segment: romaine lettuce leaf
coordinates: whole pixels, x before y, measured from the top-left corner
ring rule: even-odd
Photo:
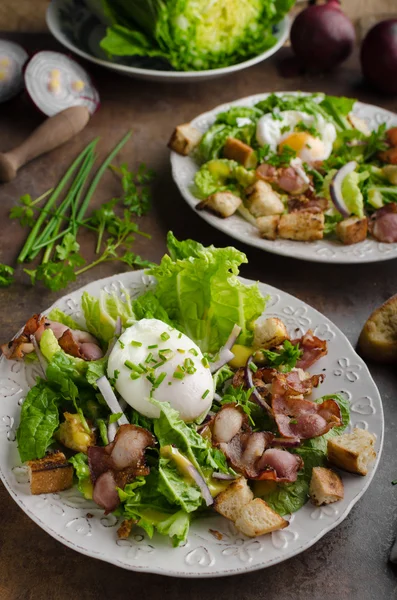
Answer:
[[[189,481],[181,475],[174,461],[170,459],[160,458],[159,467],[159,485],[158,490],[170,503],[179,505],[185,512],[189,513],[195,511],[202,505],[203,501],[201,493],[198,487],[194,483]]]
[[[48,383],[43,380],[39,379],[37,383],[29,392],[22,405],[20,423],[16,435],[19,453],[22,462],[43,457],[52,441],[54,432],[58,428],[59,424],[58,405],[60,401],[60,395],[51,388]]]
[[[63,324],[71,329],[75,329],[79,330],[83,329],[81,324],[77,323],[73,318],[66,314],[58,308],[54,308],[48,315],[49,319]]]
[[[106,345],[114,337],[117,318],[120,317],[122,323],[125,327],[130,320],[134,318],[134,314],[132,310],[130,298],[126,289],[123,290],[124,299],[114,292],[108,293],[102,290],[97,298],[89,295],[88,292],[84,292],[82,296],[81,303],[88,331],[98,339],[102,344]]]
[[[167,238],[170,249],[174,256],[178,256],[180,246],[183,257],[173,260],[171,256],[164,256],[159,266],[152,268],[147,272],[157,278],[157,287],[153,292],[171,320],[177,328],[185,333],[198,344],[203,352],[217,352],[226,341],[234,325],[238,324],[242,329],[238,342],[249,346],[253,337],[253,322],[264,312],[265,300],[256,285],[248,286],[238,280],[239,265],[247,261],[246,256],[238,250],[232,247],[222,248],[208,247],[192,242],[179,242],[170,231]]]
[[[341,188],[343,199],[350,213],[359,217],[364,217],[364,199],[359,186],[360,176],[357,172],[353,171],[344,177]]]
[[[80,452],[71,457],[69,461],[73,466],[75,470],[75,474],[78,480],[78,489],[86,499],[91,500],[93,492],[93,487],[92,482],[90,476],[90,472],[88,464],[88,456],[85,454]]]

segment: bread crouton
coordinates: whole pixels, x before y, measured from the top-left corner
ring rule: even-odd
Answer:
[[[284,205],[278,193],[274,191],[270,184],[264,181],[261,180],[257,181],[251,186],[246,189],[246,205],[251,214],[255,217],[259,217],[280,214],[284,211]]]
[[[119,539],[127,539],[129,536],[132,530],[132,528],[138,521],[134,519],[126,519],[124,520],[123,520],[117,531],[117,535]]]
[[[255,349],[262,348],[268,349],[279,345],[289,338],[286,326],[278,317],[270,317],[266,319],[256,322],[254,328],[254,337],[253,346]]]
[[[217,495],[214,501],[214,507],[216,511],[225,517],[235,522],[245,505],[247,505],[254,497],[253,493],[244,477],[240,477],[239,479],[228,486],[226,490]]]
[[[267,239],[271,240],[275,240],[277,236],[277,232],[278,224],[280,219],[279,215],[271,215],[267,216],[263,216],[256,219],[256,223],[260,233],[261,237]]]
[[[313,467],[310,484],[309,493],[311,500],[314,505],[319,506],[332,503],[344,498],[344,487],[340,476],[335,472],[329,469],[321,467]]]
[[[237,529],[247,536],[254,537],[272,532],[284,528],[288,526],[288,521],[275,512],[266,502],[259,498],[256,498],[244,506],[239,516],[235,522],[235,525]]]
[[[372,313],[366,322],[360,334],[358,342],[358,348],[360,352],[364,357],[378,362],[391,363],[397,363],[397,295],[394,295]]]
[[[27,464],[29,469],[30,489],[32,494],[55,493],[72,487],[73,483],[73,467],[66,459],[65,455],[61,451],[56,451],[40,459],[28,461]]]
[[[351,217],[344,220],[337,224],[336,229],[336,235],[344,244],[348,245],[357,243],[362,241],[366,239],[368,231],[368,222],[366,217],[362,218],[356,217]]]
[[[226,218],[234,214],[242,202],[239,197],[230,192],[225,191],[223,192],[217,192],[211,195],[196,206],[197,211],[205,209],[210,211],[223,218]]]
[[[344,470],[365,476],[368,472],[368,466],[376,457],[376,453],[374,449],[375,436],[369,432],[359,428],[355,428],[352,433],[344,434],[329,439],[327,446],[328,461],[332,464]]]
[[[186,156],[198,145],[202,137],[201,133],[189,123],[185,123],[176,127],[168,143],[168,147],[181,155]]]
[[[253,148],[240,140],[230,137],[226,140],[223,151],[223,156],[228,159],[236,161],[242,165],[246,168],[254,168],[257,163],[257,159],[256,154]]]
[[[322,239],[324,230],[324,213],[313,213],[306,211],[298,211],[292,213],[284,214],[281,216],[278,227],[278,234],[280,238],[301,241],[312,241]]]

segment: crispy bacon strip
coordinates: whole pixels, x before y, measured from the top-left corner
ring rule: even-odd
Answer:
[[[93,500],[108,513],[116,508],[119,502],[114,493],[117,487],[123,489],[127,483],[132,482],[137,476],[149,474],[149,469],[145,464],[145,448],[155,445],[155,438],[150,432],[143,428],[129,424],[120,426],[113,442],[104,447],[92,446],[88,448],[88,460],[91,479],[94,485]]]
[[[84,355],[80,352],[79,346],[75,340],[72,333],[71,329],[66,329],[62,335],[58,340],[58,342],[62,349],[68,354],[77,358],[84,359]]]
[[[295,345],[299,344],[300,348],[303,352],[295,367],[305,370],[322,357],[327,354],[327,342],[313,335],[312,331],[308,330],[300,339],[291,340],[291,343]]]
[[[370,231],[375,238],[381,242],[386,243],[392,243],[397,242],[397,206],[395,203],[391,203],[379,209],[371,216],[370,223]]]
[[[270,448],[265,451],[258,463],[258,468],[261,472],[256,479],[261,480],[272,480],[278,482],[294,482],[297,478],[298,472],[303,466],[303,460],[299,455],[293,454],[285,450]]]
[[[22,333],[8,343],[1,345],[1,350],[6,358],[12,360],[22,360],[24,356],[34,350],[33,344],[30,341],[30,336],[34,334],[44,321],[44,317],[42,317],[38,314],[35,314],[28,320],[23,329]]]
[[[289,387],[284,374],[280,374],[273,380],[272,387],[272,407],[276,423],[281,436],[285,438],[292,438],[307,439],[320,436],[328,432],[331,428],[342,424],[339,405],[332,399],[327,400],[320,404],[289,394]]]

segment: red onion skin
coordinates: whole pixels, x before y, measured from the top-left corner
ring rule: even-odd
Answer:
[[[391,19],[380,22],[369,31],[364,39],[361,49],[361,64],[364,77],[376,88],[383,93],[397,95],[397,19]]]
[[[328,0],[326,4],[309,6],[296,17],[291,29],[290,38],[292,47],[296,55],[307,69],[315,71],[327,71],[333,68],[348,58],[354,47],[356,36],[353,24],[342,11],[338,0]]]

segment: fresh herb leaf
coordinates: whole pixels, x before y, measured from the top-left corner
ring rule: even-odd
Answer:
[[[140,186],[152,182],[155,176],[155,172],[151,169],[148,169],[144,163],[139,165],[137,174],[129,170],[127,164],[123,163],[120,167],[111,166],[112,170],[120,175],[124,194],[122,200],[124,204],[130,211],[138,216],[144,215],[148,213],[151,207],[151,194],[149,188]]]
[[[0,263],[0,287],[7,287],[14,283],[14,269],[10,266]]]
[[[302,353],[298,345],[294,345],[288,340],[286,340],[283,345],[283,349],[279,351],[261,350],[262,354],[266,359],[269,366],[276,368],[283,372],[289,372],[294,368]]]

